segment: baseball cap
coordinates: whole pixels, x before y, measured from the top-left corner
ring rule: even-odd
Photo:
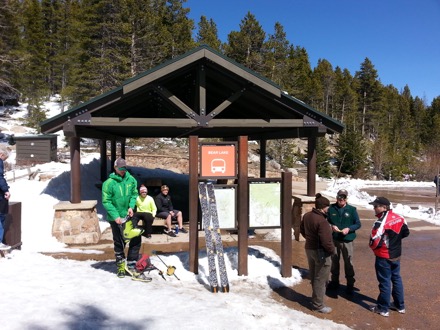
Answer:
[[[383,197],[377,197],[374,201],[369,203],[371,205],[381,205],[390,206],[390,202],[387,198]]]
[[[125,170],[126,172],[126,165],[127,167],[125,159],[121,158],[117,158],[114,164],[115,168],[116,167],[120,170]]]
[[[348,194],[347,190],[343,189],[342,189],[338,191],[337,194],[337,198],[343,198],[343,199],[347,198]]]

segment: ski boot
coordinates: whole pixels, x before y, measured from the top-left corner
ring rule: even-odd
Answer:
[[[126,268],[126,264],[125,259],[120,259],[116,261],[117,269],[117,276],[120,278],[124,278],[125,276]]]

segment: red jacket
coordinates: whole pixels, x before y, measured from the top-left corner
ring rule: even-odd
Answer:
[[[377,215],[378,219],[374,223],[370,237],[369,246],[377,257],[389,259],[397,258],[401,256],[402,248],[401,240],[409,235],[409,229],[404,218],[390,210],[389,210]]]

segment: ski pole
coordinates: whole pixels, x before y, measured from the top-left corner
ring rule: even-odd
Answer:
[[[152,253],[153,255],[157,256],[162,263],[167,267],[167,275],[170,276],[174,275],[178,280],[180,280],[175,273],[176,266],[170,266],[165,263],[159,255],[157,255],[157,251],[153,250]]]

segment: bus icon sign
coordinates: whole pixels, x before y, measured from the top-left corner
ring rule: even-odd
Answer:
[[[226,163],[224,159],[213,159],[211,162],[211,172],[214,173],[220,172],[224,174],[226,171]]]

